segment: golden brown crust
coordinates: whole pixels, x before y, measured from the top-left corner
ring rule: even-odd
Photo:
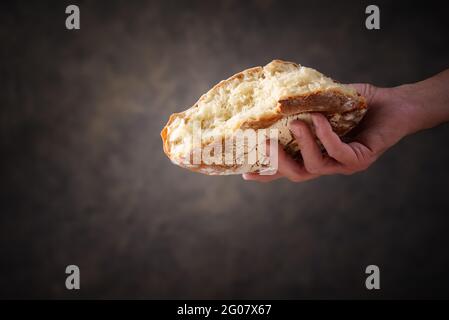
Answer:
[[[170,158],[171,158],[170,153],[170,146],[169,148],[167,133],[168,135],[168,128],[175,119],[183,113],[174,113],[172,114],[171,114],[167,123],[162,130],[160,134],[163,142],[163,149],[165,154]]]
[[[356,109],[361,109],[366,108],[366,102],[364,98],[358,94],[357,96],[349,95],[342,93],[342,91],[337,89],[330,89],[328,90],[320,90],[307,94],[296,96],[287,97],[279,100],[277,108],[282,115],[289,115],[307,112],[320,112],[329,114],[338,113],[344,113]]]
[[[278,101],[275,114],[269,115],[258,119],[248,120],[243,123],[241,127],[243,129],[251,128],[252,129],[260,129],[269,127],[282,118],[288,116],[303,113],[320,112],[327,115],[342,114],[350,112],[359,109],[366,109],[367,107],[365,98],[359,95],[355,96],[349,96],[344,94],[338,90],[333,89],[331,90],[321,90],[308,94],[297,96],[292,96]]]
[[[274,114],[270,115],[264,116],[258,119],[254,119],[248,120],[242,123],[240,127],[242,129],[258,129],[267,128],[274,124],[276,122],[283,118],[283,115],[279,114]]]
[[[210,90],[208,91],[212,91],[220,88],[225,86],[226,85],[230,82],[236,79],[241,80],[247,75],[250,76],[254,74],[259,73],[263,71],[263,67],[258,66],[256,67],[250,68],[235,74],[227,79],[221,81],[217,84]],[[206,95],[202,95],[198,101],[194,105],[192,108],[196,106],[201,100],[205,98]]]

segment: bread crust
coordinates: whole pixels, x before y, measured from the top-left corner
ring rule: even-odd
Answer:
[[[343,136],[359,123],[367,110],[367,106],[366,99],[358,93],[354,94],[349,94],[338,88],[330,89],[319,89],[307,94],[295,95],[284,97],[278,101],[278,102],[273,114],[264,115],[257,119],[246,120],[239,125],[239,129],[263,129],[268,128],[276,124],[280,120],[289,118],[296,115],[318,112],[326,116],[329,121],[333,129],[339,136]],[[241,165],[218,165],[214,164],[186,165],[177,159],[173,158],[168,141],[168,129],[175,120],[180,117],[182,118],[188,110],[198,107],[198,103],[207,97],[205,93],[191,108],[183,112],[172,114],[161,133],[164,153],[176,164],[192,171],[212,175],[234,174],[247,172],[252,169]],[[211,90],[225,86],[229,82],[237,79],[241,80],[247,75],[263,72],[263,67],[254,67],[238,73],[216,84]],[[284,144],[284,149],[294,157],[300,157],[299,149],[294,140],[293,135],[291,135],[292,143]],[[273,63],[287,64],[291,64],[298,67],[296,63],[279,60],[274,60]],[[259,168],[262,166],[258,164]]]

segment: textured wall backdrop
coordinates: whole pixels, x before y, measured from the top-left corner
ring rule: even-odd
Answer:
[[[301,184],[279,181],[269,184],[246,183],[239,176],[209,177],[189,172],[172,165],[163,153],[159,133],[171,113],[187,108],[213,84],[245,68],[266,63],[275,58],[290,60],[315,68],[342,82],[370,82],[384,87],[420,80],[449,67],[448,19],[440,4],[427,1],[419,6],[397,1],[376,1],[381,10],[381,31],[367,31],[364,26],[366,2],[352,1],[75,1],[16,1],[0,3],[1,114],[0,297],[7,298],[407,298],[449,297],[449,197],[449,125],[417,134],[399,143],[367,171],[350,177],[332,176]],[[381,291],[369,293],[364,286],[364,268],[371,263],[381,266]],[[81,31],[65,30],[65,6],[78,3],[81,10]],[[81,291],[65,290],[65,266],[75,264],[81,268]]]

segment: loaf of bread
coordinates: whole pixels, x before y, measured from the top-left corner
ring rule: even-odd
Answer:
[[[205,94],[190,108],[180,113],[172,114],[161,133],[164,151],[173,163],[191,170],[211,175],[238,174],[249,172],[260,172],[271,167],[265,156],[265,151],[254,162],[240,157],[249,153],[248,145],[244,152],[240,153],[225,147],[225,141],[231,141],[230,146],[237,146],[232,140],[238,131],[267,129],[278,132],[278,142],[294,157],[300,156],[300,151],[288,127],[288,123],[295,118],[311,123],[310,114],[316,112],[324,114],[330,122],[333,129],[339,136],[343,136],[359,123],[367,109],[366,101],[354,88],[336,82],[313,69],[290,62],[275,60],[265,66],[251,68],[238,73],[226,80],[220,82]],[[202,161],[200,152],[205,149],[213,154],[215,161]],[[195,139],[196,132],[200,132],[200,137]],[[194,157],[197,150],[200,156]]]

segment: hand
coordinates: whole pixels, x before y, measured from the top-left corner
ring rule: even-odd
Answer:
[[[262,182],[266,182],[285,177],[294,182],[300,182],[316,178],[323,175],[342,174],[349,175],[366,169],[374,162],[388,149],[395,144],[412,130],[407,115],[412,112],[412,108],[406,101],[401,87],[393,88],[380,88],[367,84],[355,84],[353,85],[367,100],[369,109],[365,117],[354,133],[353,141],[349,143],[344,143],[337,134],[333,132],[331,126],[326,117],[318,113],[312,114],[312,119],[317,137],[325,148],[326,154],[322,153],[309,126],[304,122],[298,120],[290,122],[290,129],[300,148],[303,161],[298,162],[289,157],[280,145],[278,152],[278,172],[271,176],[252,173],[242,175],[244,179]]]

